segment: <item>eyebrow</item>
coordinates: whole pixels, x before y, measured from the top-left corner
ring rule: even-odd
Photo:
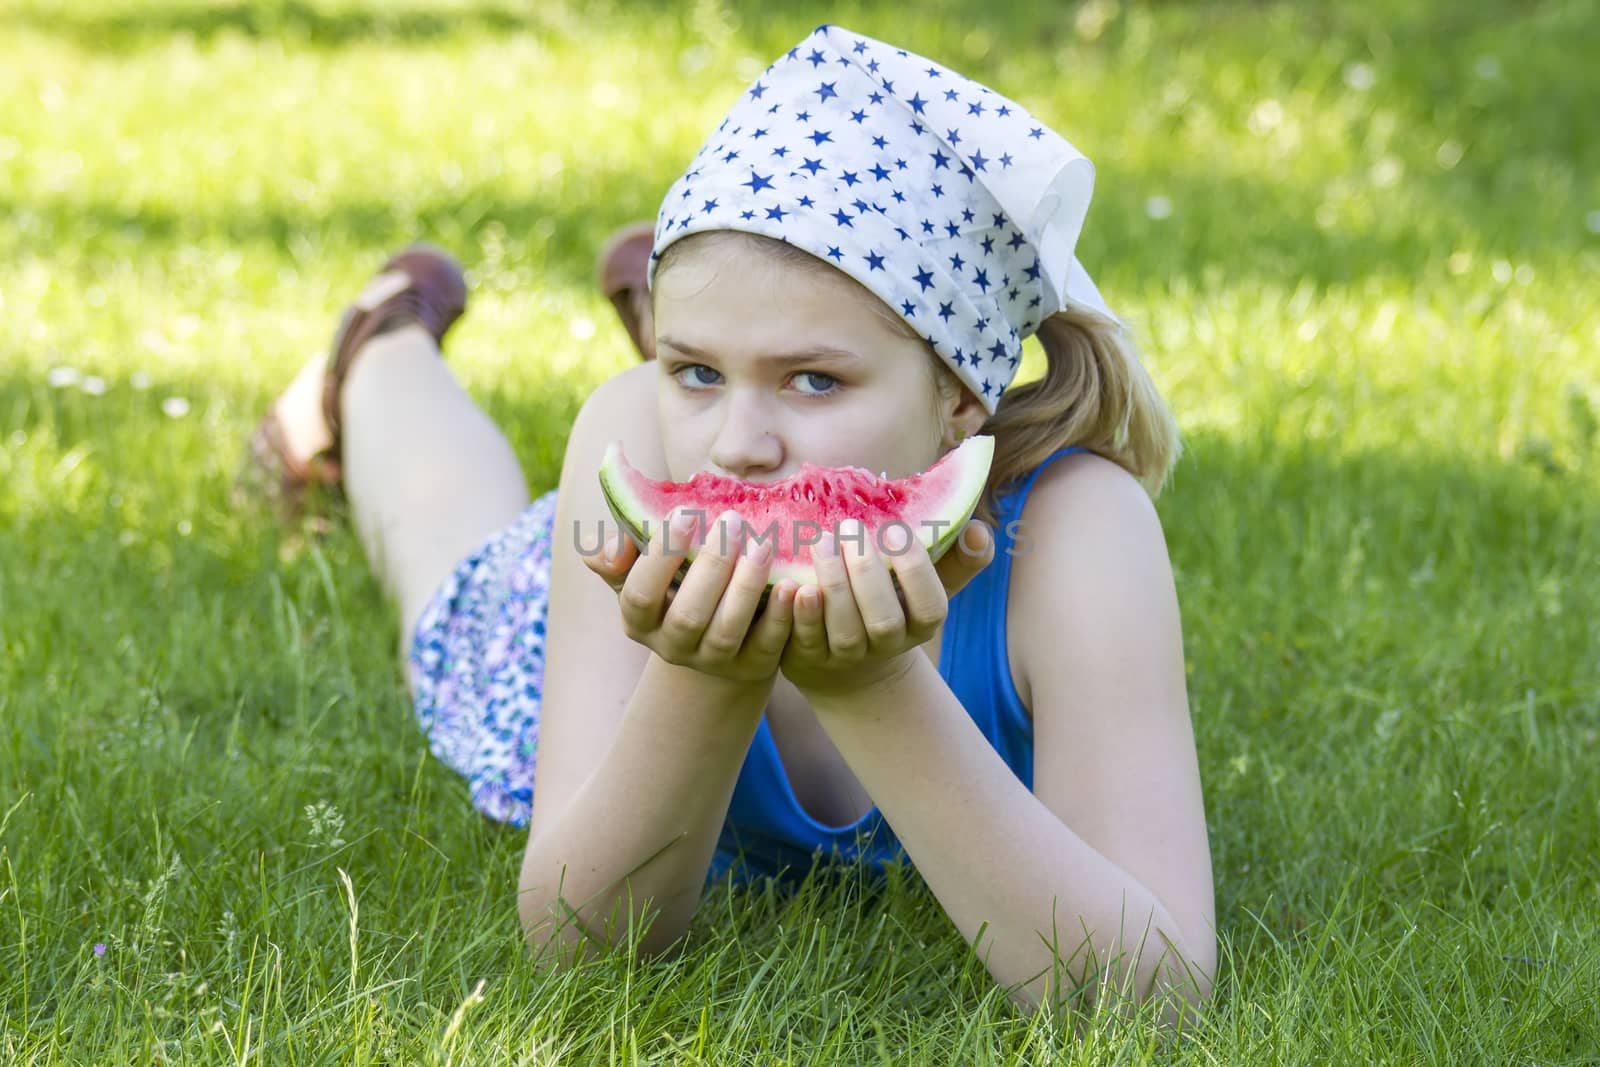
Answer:
[[[761,357],[762,363],[782,368],[815,363],[821,361],[860,362],[860,357],[850,350],[828,345],[818,345],[788,352],[771,354]],[[664,336],[659,336],[656,345],[668,347],[685,356],[700,359],[715,359],[712,354],[691,344]]]

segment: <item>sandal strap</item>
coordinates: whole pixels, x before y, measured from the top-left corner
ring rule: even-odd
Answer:
[[[295,459],[284,428],[276,410],[269,410],[260,423],[250,444],[257,462],[262,465],[273,464],[277,465],[279,481],[288,489],[296,489],[309,483],[314,475],[312,464]]]
[[[323,387],[323,413],[332,441],[328,451],[335,462],[342,458],[340,398],[344,384],[358,354],[371,339],[407,325],[420,324],[438,345],[466,308],[465,273],[457,260],[442,249],[426,244],[415,244],[394,256],[382,267],[359,299],[346,309],[332,344]]]
[[[337,487],[340,477],[339,465],[324,453],[305,460],[296,458],[282,421],[275,410],[269,409],[248,441],[246,453],[234,480],[234,500],[264,499],[275,505],[281,517],[290,522],[300,516],[304,494],[313,485]]]

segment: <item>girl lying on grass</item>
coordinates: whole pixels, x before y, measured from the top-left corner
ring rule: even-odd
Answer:
[[[522,472],[500,432],[461,390],[439,356],[439,341],[466,304],[460,265],[421,245],[394,258],[348,310],[327,365],[308,365],[264,422],[253,451],[291,493],[314,481],[341,483],[371,562],[401,606],[411,691],[433,751],[471,781],[473,803],[490,817],[530,829],[517,900],[529,944],[567,963],[589,942],[626,943],[654,955],[682,937],[709,879],[797,878],[817,862],[911,862],[993,976],[1025,1005],[1064,998],[1081,988],[1099,999],[1163,996],[1171,1012],[1208,995],[1216,954],[1208,842],[1186,693],[1179,613],[1160,523],[1152,503],[1178,452],[1176,427],[1127,338],[1073,253],[1093,184],[1089,161],[1015,103],[937,64],[837,27],[823,27],[772,65],[739,100],[667,195],[652,231],[625,231],[602,256],[602,281],[645,359],[589,398],[571,431],[558,489],[529,503]],[[817,586],[778,582],[762,607],[771,552],[737,528],[677,529],[639,549],[611,522],[596,473],[611,440],[647,475],[682,481],[703,470],[760,483],[789,477],[803,462],[912,475],[976,433],[993,435],[997,452],[978,516],[936,566],[915,541],[891,560],[847,529],[817,545]],[[1044,379],[1009,389],[1026,336],[1037,334],[1049,360]],[[679,587],[671,584],[690,534],[706,541]],[[608,529],[607,553],[583,552]]]

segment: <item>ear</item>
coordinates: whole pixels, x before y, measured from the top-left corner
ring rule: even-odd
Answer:
[[[952,406],[948,409],[945,422],[945,439],[942,443],[946,449],[953,448],[966,438],[977,435],[990,416],[977,395],[962,384],[957,394],[949,402]]]

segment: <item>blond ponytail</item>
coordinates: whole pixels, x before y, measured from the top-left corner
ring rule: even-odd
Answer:
[[[1113,461],[1137,478],[1153,498],[1158,495],[1182,449],[1175,421],[1144,366],[1125,327],[1090,311],[1068,310],[1046,319],[1036,333],[1048,361],[1043,378],[1009,388],[980,432],[995,436],[995,452],[987,485],[976,514],[993,526],[999,496],[1012,483],[1037,467],[1051,452],[1077,445]]]

